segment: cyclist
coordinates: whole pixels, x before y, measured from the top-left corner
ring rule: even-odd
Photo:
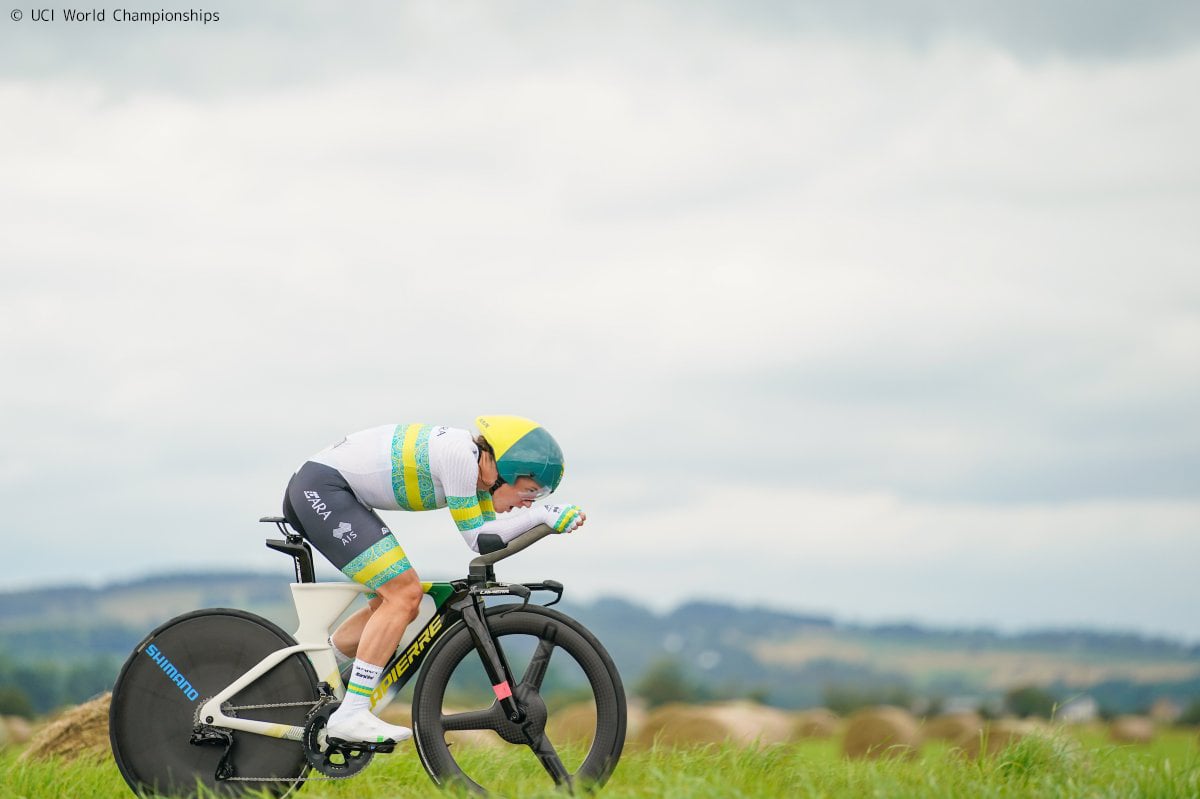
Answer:
[[[399,543],[374,509],[421,511],[445,507],[471,550],[489,552],[543,522],[562,534],[582,526],[587,516],[576,505],[534,504],[558,488],[564,469],[562,451],[553,437],[540,425],[524,417],[498,415],[477,417],[478,437],[463,429],[421,424],[386,425],[354,433],[311,457],[290,479],[283,502],[284,515],[318,551],[350,578],[371,588],[367,606],[352,614],[330,637],[335,649],[354,661],[344,701],[328,721],[327,737],[344,743],[397,743],[412,736],[409,728],[385,723],[370,712],[372,694],[405,629],[416,617],[423,594],[421,583]]]

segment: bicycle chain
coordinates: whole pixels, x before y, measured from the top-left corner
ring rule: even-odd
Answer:
[[[257,709],[284,707],[297,707],[301,706],[314,707],[319,703],[319,701],[308,701],[296,702],[276,703],[236,706],[223,706],[222,709],[226,711],[250,710]]]
[[[315,781],[331,781],[351,779],[358,774],[352,774],[344,776],[298,777],[293,779],[276,777],[261,778],[251,777],[229,777],[221,781],[226,782],[244,781],[249,782],[265,782],[288,783]],[[263,709],[285,707],[314,707],[320,703],[319,699],[315,702],[294,702],[259,704],[255,705],[230,706],[222,707],[225,712],[234,711]]]
[[[228,777],[220,782],[244,781],[285,783],[289,784],[298,782],[317,781],[330,781],[350,779],[358,775],[348,775],[346,776],[299,777],[293,779],[274,777],[266,778],[244,777]]]

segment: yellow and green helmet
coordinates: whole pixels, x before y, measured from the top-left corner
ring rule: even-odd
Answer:
[[[483,437],[493,449],[499,475],[507,483],[514,484],[519,476],[529,476],[550,493],[560,484],[564,471],[564,461],[562,451],[555,439],[542,427],[533,421],[522,417],[506,415],[477,416],[476,423]]]

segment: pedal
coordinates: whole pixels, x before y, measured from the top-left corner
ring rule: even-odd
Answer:
[[[351,751],[365,751],[375,754],[385,754],[394,752],[395,748],[397,744],[391,741],[383,742],[373,742],[349,741],[337,738],[329,737],[327,741],[330,748]]]
[[[325,776],[339,779],[353,776],[363,770],[371,761],[376,752],[393,751],[389,749],[380,749],[381,745],[349,741],[328,737],[325,732],[329,718],[341,704],[334,701],[321,704],[309,714],[302,738],[306,760],[312,767]]]

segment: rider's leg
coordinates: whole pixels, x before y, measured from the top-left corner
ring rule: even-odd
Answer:
[[[362,623],[362,639],[358,644],[353,672],[343,704],[330,718],[327,735],[349,741],[378,742],[387,739],[401,741],[412,735],[410,729],[384,723],[370,713],[370,698],[378,683],[381,670],[393,653],[408,623],[416,616],[422,596],[420,582],[395,537],[374,511],[362,503],[341,473],[323,464],[308,462],[294,475],[287,489],[284,514],[312,545],[347,576],[376,593],[376,607],[368,615],[360,612],[355,624]]]
[[[380,606],[383,600],[377,596],[369,601],[367,606],[359,609],[338,626],[331,637],[331,641],[339,653],[350,659],[355,658],[363,630],[371,616],[372,612]]]
[[[329,719],[327,733],[332,738],[357,741],[373,741],[383,737],[398,741],[408,738],[412,734],[408,728],[383,723],[371,714],[371,697],[379,682],[384,667],[395,651],[406,628],[416,618],[424,591],[415,570],[410,568],[376,588],[380,602],[365,623],[345,697],[340,707]]]

